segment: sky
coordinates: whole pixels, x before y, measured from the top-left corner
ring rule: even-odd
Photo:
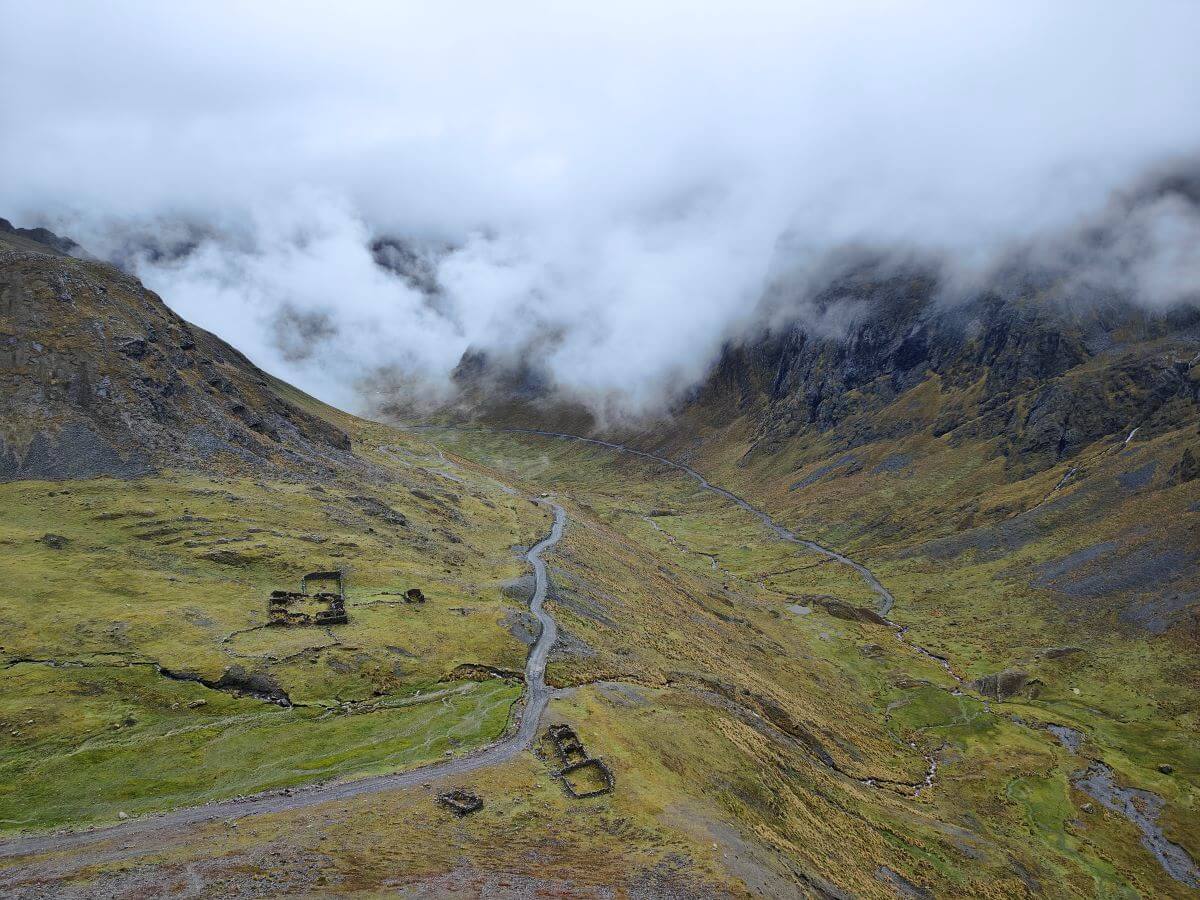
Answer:
[[[1080,297],[1116,283],[1136,301],[1159,309],[1196,301],[1200,275],[1200,210],[1176,196],[1131,203],[1128,193],[1146,177],[1200,161],[1200,4],[1192,2],[869,2],[345,3],[36,3],[0,1],[0,214],[20,225],[46,224],[135,272],[180,314],[227,339],[262,366],[336,404],[363,411],[380,402],[380,391],[429,404],[449,397],[449,376],[469,347],[507,361],[536,358],[556,388],[599,409],[651,412],[703,376],[725,343],[758,327],[765,288],[791,278],[786,314],[820,328],[807,302],[823,257],[847,245],[940,259],[965,291],[1018,249],[1054,265],[1068,258]],[[402,248],[427,276],[424,283],[381,266],[370,246],[383,238]],[[1075,237],[1096,222],[1115,224],[1099,251]]]

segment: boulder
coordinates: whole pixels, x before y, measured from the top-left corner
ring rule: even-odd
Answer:
[[[864,607],[856,607],[834,598],[820,598],[813,602],[822,607],[830,616],[845,620],[886,626],[890,624],[875,611]]]
[[[1038,695],[1042,682],[1027,673],[1015,670],[1006,670],[1001,672],[985,675],[972,682],[972,687],[983,696],[996,701],[1003,701],[1019,695],[1032,699]]]

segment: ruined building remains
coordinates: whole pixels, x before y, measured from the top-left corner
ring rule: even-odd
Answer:
[[[345,609],[344,576],[340,570],[311,572],[302,577],[299,592],[276,590],[271,593],[268,603],[268,625],[285,627],[300,626],[328,626],[348,623],[348,617]],[[324,589],[310,593],[310,584]]]
[[[549,727],[548,734],[563,767],[556,774],[570,795],[577,799],[596,796],[612,792],[615,786],[614,776],[610,768],[600,759],[589,757],[579,737],[568,724],[556,724]]]
[[[465,816],[482,808],[483,802],[479,796],[471,792],[459,788],[439,795],[437,799],[439,803],[459,817]]]

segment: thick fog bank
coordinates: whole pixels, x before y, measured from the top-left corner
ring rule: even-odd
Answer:
[[[308,4],[54,6],[1,2],[0,73],[9,89],[0,110],[0,212],[21,225],[45,224],[137,273],[180,313],[237,344],[258,363],[336,403],[365,410],[385,396],[429,405],[452,395],[451,374],[469,348],[510,363],[535,359],[550,386],[598,408],[636,413],[656,409],[704,375],[725,341],[783,319],[835,336],[856,314],[854,302],[814,304],[848,250],[936,270],[945,303],[970,296],[1016,271],[1050,286],[1055,301],[1083,304],[1117,296],[1158,311],[1198,302],[1200,223],[1195,174],[1200,152],[1200,5],[1164,2],[1141,7],[1089,3],[607,4],[597,9],[533,3],[445,8],[364,3],[346,15]]]

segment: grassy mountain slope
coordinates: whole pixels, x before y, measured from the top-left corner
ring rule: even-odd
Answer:
[[[5,403],[0,451],[0,474],[7,478],[122,476],[152,472],[165,460],[228,470],[342,468],[355,466],[348,436],[328,421],[279,396],[274,382],[229,345],[180,319],[136,280],[100,263],[19,248],[15,241],[0,232],[0,310],[4,323],[2,371]]]
[[[223,342],[182,322],[138,283],[101,264],[15,247],[0,251],[5,356],[3,419],[8,462],[1,488],[0,539],[8,587],[2,602],[5,742],[0,817],[9,829],[73,824],[321,778],[400,767],[489,741],[506,729],[519,684],[455,679],[458,665],[480,662],[519,671],[524,651],[503,623],[522,603],[501,593],[503,584],[524,572],[514,545],[533,542],[548,526],[544,514],[507,492],[486,474],[455,464],[424,442],[337,412],[262,373]],[[271,589],[297,590],[304,572],[334,568],[347,571],[349,623],[329,628],[264,628]],[[401,593],[418,586],[431,601],[406,605]]]
[[[973,684],[959,685],[936,663],[897,642],[891,629],[830,615],[827,599],[868,607],[875,599],[854,572],[762,537],[763,527],[731,506],[639,461],[617,458],[605,450],[529,436],[455,432],[455,452],[521,470],[575,498],[604,523],[569,537],[560,580],[560,620],[599,652],[556,673],[561,680],[603,678],[718,694],[755,712],[740,722],[784,724],[784,731],[814,739],[851,778],[874,778],[883,787],[865,791],[840,779],[818,788],[811,770],[787,791],[767,777],[795,778],[795,757],[757,758],[746,767],[772,784],[754,801],[734,801],[739,822],[753,822],[784,853],[854,892],[884,895],[853,860],[874,859],[941,896],[986,895],[986,881],[1002,896],[1022,895],[1033,881],[1046,896],[1187,895],[1141,845],[1138,830],[1072,783],[1093,759],[1113,767],[1120,783],[1151,791],[1167,802],[1159,821],[1169,838],[1197,854],[1200,837],[1193,823],[1197,799],[1196,708],[1197,672],[1193,633],[1177,625],[1157,632],[1078,600],[1072,613],[1053,580],[1039,588],[1028,585],[1048,557],[1058,561],[1086,537],[1098,540],[1136,522],[1143,529],[1161,509],[1188,522],[1197,499],[1193,482],[1103,509],[1108,531],[1077,536],[1067,522],[1036,517],[1021,547],[953,555],[874,546],[825,522],[854,515],[849,493],[813,502],[829,519],[806,519],[785,512],[782,521],[865,560],[897,596],[893,619],[908,628],[904,638],[945,657],[966,682],[1012,668],[1026,673],[1035,687],[998,701]],[[654,587],[633,600],[616,559],[616,548],[669,562],[671,569],[645,575]],[[777,500],[735,463],[724,466],[710,457],[704,470],[717,483],[737,484],[749,495]],[[1096,461],[1076,492],[1117,477],[1130,462],[1116,451]],[[935,786],[913,799],[880,795],[913,791],[884,781],[921,783],[930,755],[939,759]],[[639,627],[657,637],[654,653],[631,652],[621,636]],[[1061,745],[1046,725],[1068,726],[1082,735],[1077,753]],[[578,604],[570,585],[586,584],[585,597],[604,598],[600,608]],[[710,793],[721,795],[720,777],[694,766]],[[632,624],[608,629],[595,616],[619,619],[623,611]],[[1143,536],[1163,540],[1179,518]],[[869,818],[869,827],[845,817],[848,807]],[[834,808],[810,817],[814,805],[833,798]],[[1092,572],[1082,564],[1066,573],[1082,579]],[[1193,570],[1176,578],[1184,590]]]
[[[1197,828],[1200,583],[1200,338],[1195,313],[1150,314],[1116,302],[1077,313],[1034,296],[988,297],[951,309],[936,304],[936,285],[920,277],[852,278],[832,292],[857,297],[867,312],[841,339],[818,339],[800,328],[785,329],[727,350],[707,381],[666,420],[597,434],[686,463],[770,512],[780,524],[866,563],[897,598],[891,618],[906,629],[904,638],[947,660],[965,682],[960,700],[947,700],[955,684],[893,661],[886,633],[837,658],[835,672],[853,682],[839,705],[825,683],[787,692],[805,722],[840,735],[830,746],[854,746],[877,766],[913,737],[940,740],[950,722],[979,729],[970,742],[952,730],[947,744],[958,749],[940,767],[956,825],[1013,823],[1002,845],[1032,839],[1039,861],[1017,857],[1040,884],[1061,878],[1067,895],[1180,891],[1170,878],[1152,887],[1129,874],[1154,858],[1131,863],[1142,841],[1133,825],[1106,846],[1096,837],[1098,801],[1077,788],[1091,760],[1112,767],[1118,784],[1164,798],[1163,828],[1194,857],[1200,848]],[[652,518],[655,528],[696,554],[699,565],[735,561],[783,617],[792,606],[815,610],[801,619],[819,623],[821,595],[866,605],[871,595],[852,579],[814,585],[801,582],[830,564],[751,557],[706,515]],[[596,424],[585,412],[552,402],[537,387],[537,378],[490,372],[478,359],[464,376],[467,396],[481,384],[508,388],[478,416],[484,423],[596,434]],[[1077,731],[1082,750],[1048,761],[1028,740],[1041,729],[1013,725],[1013,717]],[[561,459],[554,476],[613,503],[628,486],[626,477],[574,475],[588,466]],[[1017,672],[1026,685],[1015,695],[996,700],[988,676]],[[522,446],[498,457],[517,458],[545,439],[507,435]],[[578,446],[559,451],[587,458],[602,452]]]
[[[866,562],[894,593],[905,640],[866,613],[877,599],[856,571],[777,539],[753,516],[668,468],[571,441],[488,431],[402,431],[341,414],[260,372],[233,350],[176,319],[152,294],[107,267],[24,247],[0,251],[6,459],[0,491],[0,544],[10,588],[0,601],[2,817],[7,830],[90,824],[263,788],[414,766],[487,743],[507,727],[522,686],[477,669],[520,670],[535,626],[523,609],[530,578],[519,552],[548,531],[548,514],[520,496],[552,491],[568,512],[566,538],[548,557],[553,585],[547,604],[561,631],[546,677],[560,688],[543,721],[569,723],[617,775],[614,794],[577,802],[564,793],[550,745],[454,781],[483,795],[483,811],[459,820],[433,802],[443,783],[121,839],[119,832],[83,849],[3,860],[0,889],[12,896],[156,895],[197,890],[227,896],[408,891],[419,896],[1048,896],[1189,896],[1143,842],[1136,823],[1083,791],[1078,774],[1094,764],[1163,802],[1152,825],[1183,852],[1198,856],[1195,625],[1189,601],[1200,496],[1183,460],[1195,431],[1175,390],[1127,444],[1125,424],[1023,453],[1003,452],[1030,434],[968,427],[997,405],[941,361],[897,380],[832,362],[833,346],[807,346],[722,368],[671,425],[626,437],[693,464],[797,530]],[[347,569],[349,624],[322,628],[265,629],[267,593],[323,568]],[[1058,378],[1084,378],[1095,358],[1017,378],[1000,407],[1024,410]],[[1018,667],[1028,679],[1003,701],[973,679]],[[815,403],[802,397],[816,370],[842,379]],[[405,605],[396,592],[420,586],[429,602]],[[1158,333],[1129,350],[1153,361]],[[528,408],[511,406],[505,422],[533,421]],[[1049,725],[1074,728],[1079,745],[1061,741]],[[961,682],[918,646],[946,657]]]

